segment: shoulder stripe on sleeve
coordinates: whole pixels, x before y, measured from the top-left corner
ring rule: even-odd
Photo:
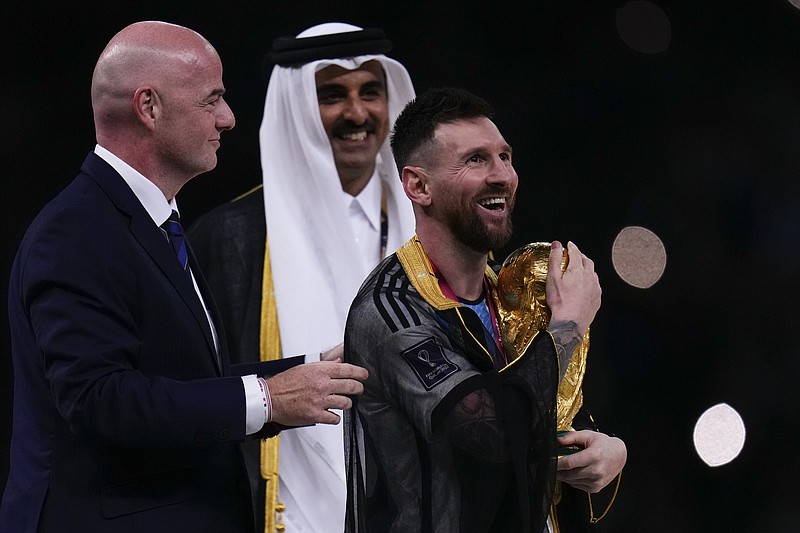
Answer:
[[[399,261],[395,257],[384,265],[383,269],[379,272],[373,292],[373,298],[375,306],[389,328],[393,332],[413,326],[422,325],[419,316],[409,302],[409,295],[412,299],[416,295],[416,291],[410,283]]]

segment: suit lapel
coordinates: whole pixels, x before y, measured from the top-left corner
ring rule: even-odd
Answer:
[[[134,237],[158,266],[171,283],[192,313],[203,332],[210,350],[215,356],[215,361],[218,371],[221,371],[213,338],[205,311],[188,274],[182,268],[171,246],[159,228],[155,226],[149,215],[142,208],[143,216],[137,215],[131,217],[130,230]],[[190,267],[197,269],[196,262],[190,260]]]
[[[87,174],[91,175],[116,206],[130,217],[129,231],[168,279],[191,312],[202,331],[214,360],[218,372],[222,373],[221,363],[215,347],[207,315],[188,275],[182,268],[168,240],[162,231],[153,221],[138,199],[118,173],[97,155],[90,152],[82,168]],[[199,271],[196,261],[190,251],[190,264],[197,279]],[[204,290],[203,297],[209,302],[210,298]],[[216,322],[218,330],[221,330],[221,322]],[[220,335],[220,344],[222,348],[223,337]]]
[[[189,264],[201,294],[212,320],[215,325],[219,347],[217,358],[218,369],[224,375],[230,375],[230,362],[227,350],[227,344],[221,315],[217,307],[208,284],[200,269],[199,264],[187,237],[187,246],[189,258]]]

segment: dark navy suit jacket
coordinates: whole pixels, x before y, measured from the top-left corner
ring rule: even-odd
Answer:
[[[187,274],[182,270],[169,243],[122,178],[102,159],[90,152],[75,180],[42,210],[25,235],[12,268],[9,291],[9,311],[15,379],[11,467],[0,513],[0,532],[148,532],[169,531],[218,532],[252,531],[252,508],[239,442],[245,438],[245,403],[241,378],[231,377],[222,326],[196,263],[193,270],[219,331],[220,351],[215,350],[206,315]]]

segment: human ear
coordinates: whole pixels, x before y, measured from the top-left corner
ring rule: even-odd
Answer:
[[[407,197],[415,204],[422,206],[427,206],[431,204],[430,192],[428,182],[429,178],[425,172],[421,167],[411,166],[407,166],[402,169],[401,176],[404,191]]]
[[[156,121],[160,115],[161,109],[160,99],[156,91],[152,87],[144,86],[137,89],[134,95],[134,111],[138,120],[149,129],[153,129]]]

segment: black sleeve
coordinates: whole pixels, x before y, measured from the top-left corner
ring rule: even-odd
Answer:
[[[189,241],[221,315],[226,333],[232,363],[253,362],[260,360],[260,338],[261,302],[266,232],[263,197],[260,188],[240,198],[222,205],[199,218],[187,231]]]

